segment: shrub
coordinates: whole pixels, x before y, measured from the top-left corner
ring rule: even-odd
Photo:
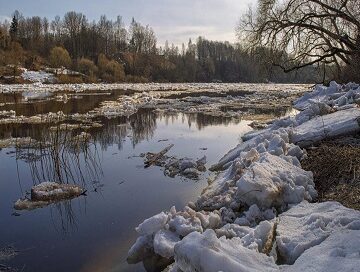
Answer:
[[[100,75],[103,80],[107,82],[121,82],[125,80],[125,74],[123,66],[121,64],[114,60],[109,60],[104,54],[100,54],[98,58],[98,66],[100,70]]]
[[[82,73],[91,77],[93,77],[97,74],[98,70],[98,68],[93,61],[90,60],[85,58],[81,58],[78,62],[78,71]]]
[[[63,67],[70,68],[72,63],[71,57],[70,56],[67,50],[61,47],[55,47],[51,50],[50,55],[50,59],[49,57],[50,65],[54,68],[59,68]]]

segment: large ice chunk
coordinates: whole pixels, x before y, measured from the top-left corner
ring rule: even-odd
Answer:
[[[176,243],[180,241],[180,238],[173,232],[166,230],[160,230],[155,234],[153,245],[154,243],[154,251],[161,256],[166,258],[170,258],[173,257],[174,253],[174,247]]]
[[[350,134],[355,133],[360,131],[360,108],[351,108],[346,110],[338,111],[334,113],[322,116],[317,117],[309,121],[304,123],[293,130],[291,137],[292,142],[301,146],[304,147],[327,138],[332,138],[338,136]]]
[[[302,202],[304,199],[311,201],[317,196],[316,190],[314,188],[313,177],[312,173],[304,170],[287,161],[280,157],[272,155],[268,153],[264,153],[257,162],[255,162],[249,167],[241,178],[237,182],[237,196],[238,200],[245,203],[249,206],[255,204],[259,207],[266,209],[273,207],[281,207],[287,204],[294,204]]]
[[[162,212],[152,217],[147,219],[136,228],[136,231],[141,235],[150,235],[155,233],[161,229],[165,226],[168,220],[168,216],[166,213]]]
[[[178,267],[185,272],[216,272],[220,271],[233,272],[250,272],[267,271],[269,272],[278,270],[273,258],[244,247],[241,242],[240,238],[227,239],[224,237],[218,238],[213,230],[207,230],[202,234],[195,232],[191,233],[180,242],[175,245],[175,260]]]

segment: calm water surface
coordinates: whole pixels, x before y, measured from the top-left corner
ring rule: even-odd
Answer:
[[[126,261],[127,252],[137,237],[134,228],[146,218],[174,205],[180,210],[189,201],[194,201],[206,185],[207,172],[198,182],[177,177],[171,178],[164,176],[162,169],[157,167],[143,168],[143,159],[137,155],[147,152],[157,152],[170,144],[175,145],[168,154],[180,157],[199,158],[206,154],[208,160],[207,167],[216,162],[227,152],[237,144],[241,135],[250,129],[247,121],[234,121],[222,118],[205,116],[200,114],[194,115],[179,114],[170,116],[158,115],[148,110],[143,110],[130,117],[104,121],[105,127],[91,131],[95,141],[84,150],[72,151],[60,146],[60,150],[17,150],[13,148],[1,149],[0,157],[0,247],[11,245],[20,250],[20,254],[5,264],[26,271],[158,271],[151,260],[135,265],[129,265]],[[86,196],[33,211],[19,212],[20,216],[14,216],[13,202],[26,195],[33,185],[53,177],[64,181],[75,182],[84,186],[88,191]],[[0,129],[0,137],[19,137],[30,136],[36,139],[46,138],[49,134],[48,126],[16,125],[2,125]],[[51,162],[54,156],[59,156],[66,173],[56,174],[56,170]],[[34,160],[40,153],[42,159]]]

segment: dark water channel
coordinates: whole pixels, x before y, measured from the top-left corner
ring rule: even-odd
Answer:
[[[209,166],[219,160],[226,152],[237,144],[241,135],[250,130],[248,122],[196,114],[159,115],[150,110],[140,110],[136,115],[110,120],[102,120],[104,127],[90,130],[94,140],[86,147],[75,150],[62,146],[61,141],[57,149],[42,148],[38,149],[3,148],[0,153],[0,248],[10,245],[20,251],[16,257],[4,261],[0,259],[1,264],[24,271],[158,271],[152,261],[133,265],[126,264],[127,251],[136,239],[135,227],[145,219],[174,205],[180,210],[189,201],[194,201],[207,184],[206,179],[210,173],[206,173],[198,182],[177,177],[169,178],[156,166],[144,169],[143,158],[137,157],[141,153],[159,151],[171,143],[175,145],[168,154],[180,157],[199,158],[206,154]],[[87,196],[53,205],[37,210],[16,212],[13,208],[14,202],[28,193],[33,185],[50,179],[79,184],[87,189]],[[29,136],[38,140],[55,141],[47,125],[0,125],[0,138]],[[49,111],[49,109],[31,104],[18,108],[25,115]],[[92,101],[89,95],[81,110],[86,111],[98,103],[99,96]],[[80,103],[66,105],[66,112],[78,112],[79,108],[72,108]],[[52,111],[65,109],[60,103],[51,105]],[[54,166],[54,160],[61,161],[61,170]]]

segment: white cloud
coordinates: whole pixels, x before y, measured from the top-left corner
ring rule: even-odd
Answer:
[[[235,27],[242,13],[246,11],[249,4],[254,4],[258,0],[150,0],[95,0],[91,1],[85,0],[67,0],[57,1],[39,0],[35,1],[23,0],[12,1],[6,0],[0,0],[0,5],[2,8],[2,13],[10,16],[15,9],[19,9],[25,16],[32,16],[37,15],[43,17],[45,16],[51,19],[56,15],[62,16],[65,12],[73,10],[84,13],[90,20],[97,19],[103,14],[106,14],[108,18],[116,18],[117,15],[122,15],[125,21],[129,23],[132,17],[144,24],[148,24],[153,27],[158,37],[159,44],[163,44],[167,40],[176,44],[187,43],[189,37],[195,38],[201,35],[209,39],[235,41]]]

